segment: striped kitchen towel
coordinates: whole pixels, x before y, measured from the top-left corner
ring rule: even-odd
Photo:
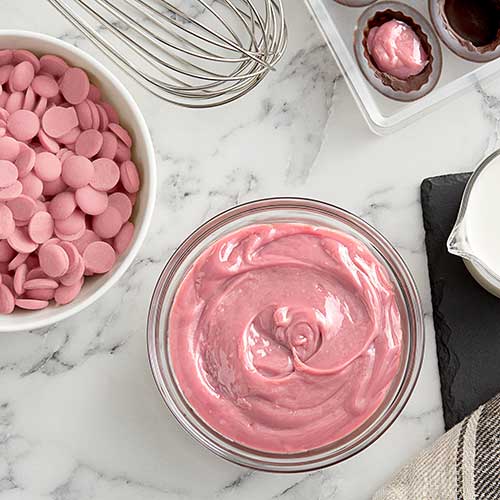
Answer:
[[[481,406],[471,415],[458,424],[435,442],[433,446],[423,452],[412,462],[399,471],[389,484],[376,493],[372,500],[500,500],[500,394],[487,403]]]

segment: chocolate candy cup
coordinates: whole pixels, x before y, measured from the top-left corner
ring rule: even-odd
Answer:
[[[493,0],[488,3],[484,0],[470,0],[470,8],[464,0],[459,1],[441,0],[429,0],[429,9],[432,21],[441,40],[458,56],[473,62],[487,62],[500,57],[500,29],[496,29],[500,24],[500,6]]]
[[[439,42],[430,23],[416,10],[400,2],[380,2],[366,9],[359,19],[356,28],[354,40],[354,50],[358,64],[364,75],[371,85],[382,94],[395,100],[407,102],[414,101],[428,94],[437,84],[441,74],[442,64],[442,54]],[[422,72],[403,80],[382,71],[375,64],[368,50],[367,41],[368,34],[371,28],[379,26],[391,20],[398,20],[404,22],[413,29],[420,40],[428,56],[428,62]]]

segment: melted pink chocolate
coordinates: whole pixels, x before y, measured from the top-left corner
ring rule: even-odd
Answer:
[[[314,449],[342,438],[365,422],[381,403],[399,367],[402,337],[400,317],[391,282],[385,269],[365,245],[345,233],[307,225],[282,223],[245,227],[217,241],[199,257],[179,286],[169,317],[169,346],[172,365],[179,385],[194,410],[214,429],[228,438],[255,449],[284,453]]]
[[[422,72],[428,61],[428,56],[425,51],[420,40],[412,28],[402,21],[395,20],[391,20],[379,26],[374,27],[369,31],[367,41],[368,49],[375,65],[379,70],[402,80],[405,80]]]

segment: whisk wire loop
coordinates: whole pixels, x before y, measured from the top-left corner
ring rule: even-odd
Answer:
[[[287,43],[287,29],[284,16],[282,0],[48,0],[51,4],[125,71],[152,93],[169,102],[191,108],[213,107],[231,102],[251,91],[274,67],[283,56]]]

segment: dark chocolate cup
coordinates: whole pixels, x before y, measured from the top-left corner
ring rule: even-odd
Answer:
[[[353,7],[363,7],[367,6],[376,2],[378,0],[334,0],[338,3],[346,6]]]
[[[460,57],[469,61],[476,62],[488,62],[500,57],[500,31],[498,38],[494,42],[484,46],[477,46],[457,33],[450,24],[444,10],[444,5],[446,0],[429,0],[429,12],[436,31],[438,35],[445,45],[453,52]]]
[[[416,10],[400,2],[385,1],[375,4],[364,11],[358,21],[354,37],[354,50],[358,64],[365,77],[374,88],[387,97],[399,101],[408,102],[418,100],[433,90],[440,78],[442,67],[442,54],[439,41],[430,23]],[[413,29],[420,40],[429,58],[427,65],[418,75],[412,76],[405,80],[397,78],[378,69],[369,52],[367,44],[367,37],[371,28],[381,25],[391,20],[398,20],[406,23]]]

